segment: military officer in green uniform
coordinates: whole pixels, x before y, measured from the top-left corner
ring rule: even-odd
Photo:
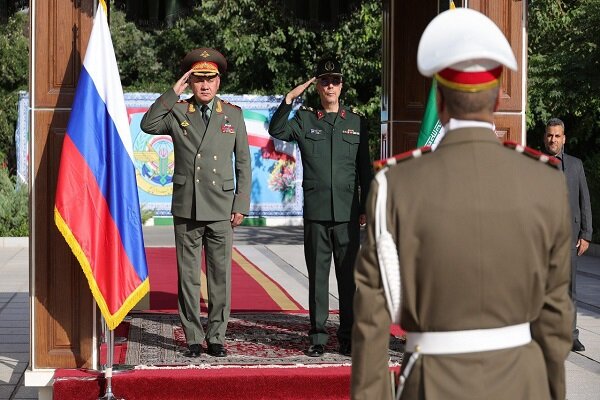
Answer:
[[[200,48],[189,52],[182,62],[183,75],[172,88],[159,97],[140,121],[142,130],[149,134],[170,135],[173,141],[175,158],[172,205],[178,270],[178,309],[189,347],[187,356],[196,357],[201,353],[203,340],[207,342],[207,353],[217,357],[225,357],[227,353],[224,345],[226,329],[230,312],[231,270],[231,259],[233,228],[239,225],[249,210],[251,181],[251,164],[247,134],[242,112],[239,108],[220,99],[216,94],[220,85],[220,77],[226,70],[227,64],[223,55],[214,49]],[[201,255],[203,246],[206,253],[208,302],[208,326],[205,334],[201,324],[200,309]],[[193,96],[185,100],[179,100],[180,96],[190,86]]]
[[[329,307],[328,284],[332,253],[334,261],[339,295],[340,323],[337,333],[340,354],[351,354],[351,330],[353,322],[352,304],[355,287],[353,276],[354,263],[359,246],[360,224],[365,224],[364,206],[372,174],[369,160],[368,143],[368,132],[364,129],[359,116],[339,101],[343,78],[339,61],[327,57],[318,63],[316,76],[295,88],[287,94],[271,120],[269,132],[273,137],[286,141],[295,141],[299,145],[303,167],[304,217],[304,250],[309,279],[310,346],[307,351],[308,356],[317,357],[323,355],[328,336],[325,325],[328,319]],[[304,92],[315,81],[322,108],[314,110],[305,106],[298,110],[293,119],[289,119],[293,100]]]

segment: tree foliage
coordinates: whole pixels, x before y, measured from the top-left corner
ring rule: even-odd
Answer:
[[[600,0],[531,0],[529,8],[529,30],[528,111],[527,115],[528,141],[535,146],[541,146],[545,121],[552,117],[559,117],[566,123],[567,151],[585,159],[600,150]]]
[[[178,19],[170,29],[144,32],[138,30],[133,23],[127,22],[119,11],[111,12],[111,30],[125,90],[163,91],[172,86],[182,74],[179,63],[189,50],[199,47],[212,47],[220,50],[227,58],[228,70],[221,82],[221,93],[243,94],[282,95],[313,76],[317,60],[326,55],[334,55],[341,60],[344,70],[344,81],[343,101],[364,114],[373,138],[377,139],[380,127],[379,121],[381,54],[381,5],[379,0],[365,0],[349,15],[335,27],[326,29],[299,23],[285,14],[280,0],[205,0],[186,17]],[[306,100],[314,105],[317,100],[316,91],[306,94]]]
[[[230,67],[222,82],[221,92],[237,94],[284,94],[313,75],[316,61],[325,55],[333,55],[341,59],[344,70],[344,88],[341,99],[364,114],[373,141],[372,148],[376,150],[380,127],[381,60],[381,0],[356,0],[354,9],[334,26],[319,26],[298,21],[286,11],[285,0],[203,0],[167,28],[150,30],[127,20],[123,12],[111,5],[110,22],[113,41],[125,91],[165,92],[181,76],[179,62],[190,49],[204,46],[218,48],[227,58]],[[529,0],[528,5],[528,101],[527,118],[528,144],[540,148],[545,122],[551,117],[560,117],[566,124],[567,150],[584,160],[593,203],[595,221],[600,221],[600,187],[595,182],[600,180],[600,0]],[[16,127],[18,91],[28,89],[28,13],[16,13],[0,26],[0,163],[7,165],[9,175],[14,175],[16,165],[14,135]],[[318,97],[313,89],[304,94],[308,105],[317,105]]]
[[[600,231],[597,227],[600,220],[600,0],[532,0],[529,7],[528,92],[528,111],[527,116],[528,142],[535,147],[542,148],[542,140],[545,129],[545,121],[552,117],[560,117],[565,123],[566,151],[584,160],[584,165],[592,202],[593,220],[595,224],[594,242],[600,242]]]
[[[8,171],[4,165],[0,165],[0,237],[7,236],[28,236],[29,228],[28,201],[29,203],[28,191],[27,185],[15,183],[14,179],[10,177]]]
[[[27,30],[28,18],[27,13],[17,13],[10,17],[6,25],[0,24],[0,163],[6,163],[12,175],[16,168],[16,152],[14,139],[17,117],[18,91],[27,89],[28,64],[29,58]]]

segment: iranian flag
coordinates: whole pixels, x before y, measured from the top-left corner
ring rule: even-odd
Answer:
[[[436,102],[436,91],[437,85],[435,80],[433,80],[421,126],[419,133],[417,144],[417,147],[431,146],[434,151],[444,134],[444,130],[438,116]]]
[[[444,130],[439,119],[436,102],[436,92],[437,84],[434,78],[430,91],[418,138],[417,143],[417,147],[430,146],[434,151],[444,135]],[[449,0],[449,9],[454,9],[456,8],[453,0]]]

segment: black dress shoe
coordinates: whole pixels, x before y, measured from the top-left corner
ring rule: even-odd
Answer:
[[[340,341],[338,350],[339,354],[346,356],[351,356],[351,348],[352,350],[351,342],[347,340],[342,340],[344,341]]]
[[[585,346],[578,340],[580,339],[575,339],[573,342],[571,350],[575,352],[580,352],[585,351]]]
[[[321,357],[324,353],[324,345],[318,344],[314,344],[316,345],[311,345],[308,349],[306,353],[309,357]]]
[[[201,355],[202,350],[201,346],[198,344],[193,344],[189,345],[189,348],[184,354],[185,357],[197,357]]]
[[[212,356],[217,357],[226,357],[227,353],[223,345],[221,344],[213,343],[209,343],[207,353]]]

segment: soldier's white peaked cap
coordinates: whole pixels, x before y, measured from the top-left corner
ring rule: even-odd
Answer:
[[[420,73],[427,77],[436,75],[436,79],[448,82],[456,81],[457,84],[476,87],[493,78],[494,71],[499,71],[496,80],[501,73],[501,64],[512,70],[517,70],[517,62],[509,43],[499,28],[491,19],[479,12],[468,8],[456,8],[444,12],[435,17],[427,26],[420,40],[417,56],[417,65]]]

